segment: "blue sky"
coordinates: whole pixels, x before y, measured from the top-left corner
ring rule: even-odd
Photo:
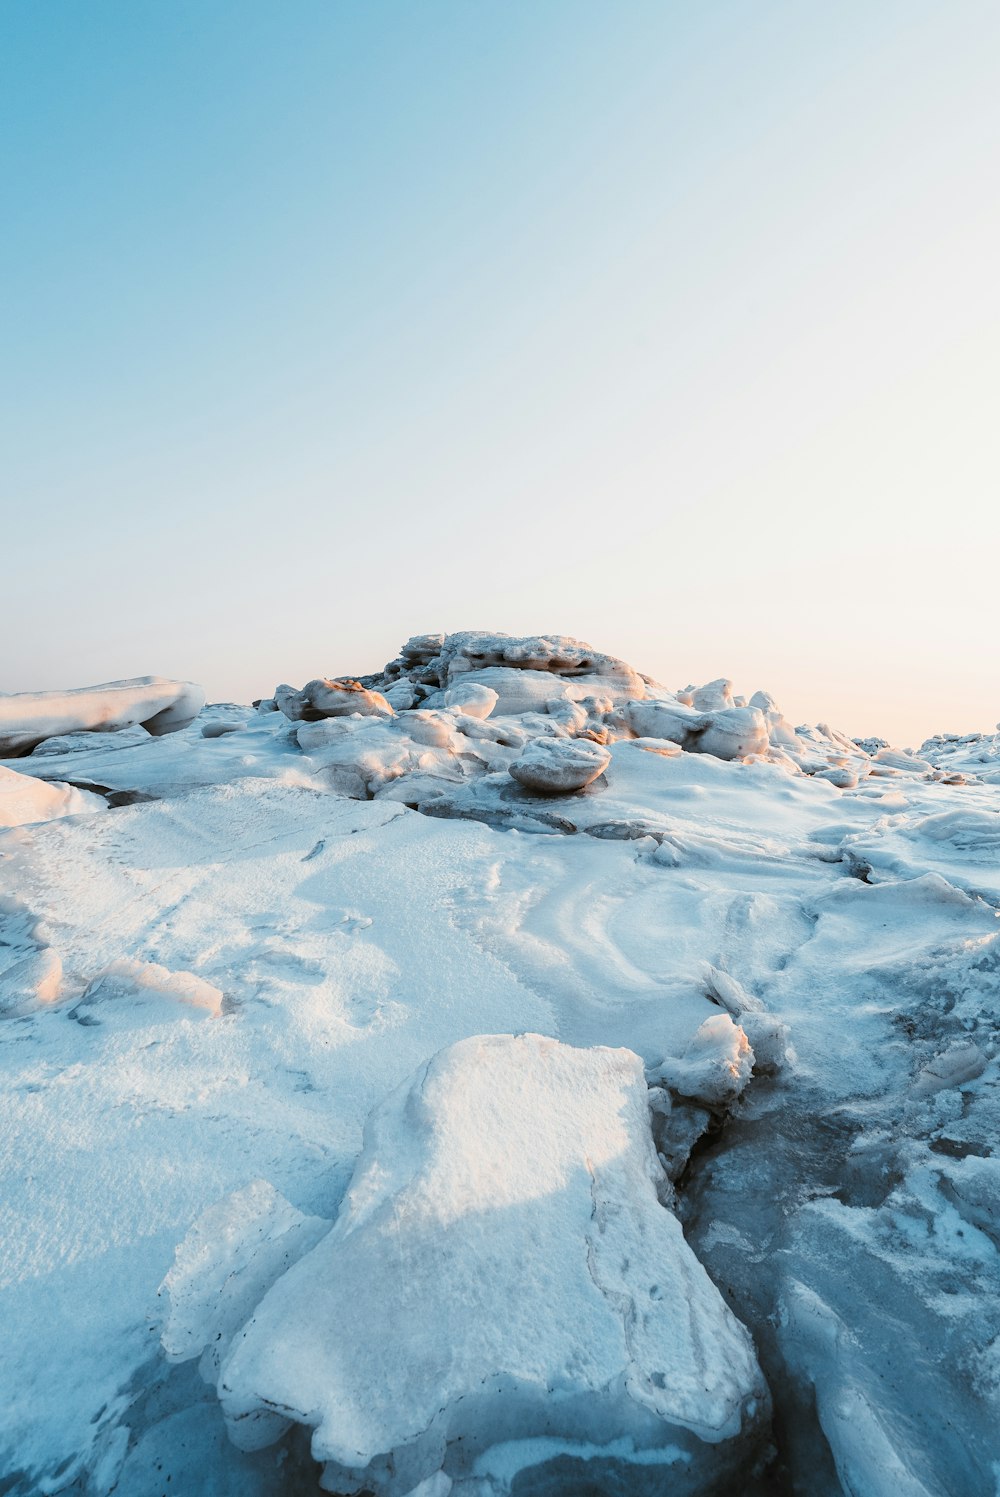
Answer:
[[[0,13],[2,592],[1,690],[43,689],[153,672],[200,679],[214,698],[266,695],[278,680],[378,668],[409,632],[470,627],[577,633],[673,686],[729,674],[743,690],[770,689],[792,716],[910,740],[939,729],[989,728],[1000,714],[994,603],[1000,519],[1000,213],[1000,8],[990,1],[847,3],[371,3],[9,0]]]

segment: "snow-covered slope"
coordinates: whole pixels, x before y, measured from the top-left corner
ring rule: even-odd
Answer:
[[[766,693],[742,700],[725,681],[671,693],[575,640],[466,635],[416,637],[378,678],[321,678],[250,707],[216,706],[165,738],[135,726],[49,738],[7,764],[8,827],[0,832],[0,1488],[14,1494],[206,1492],[256,1497],[295,1491],[354,1490],[473,1497],[549,1492],[709,1490],[714,1401],[705,1388],[702,1419],[677,1417],[684,1358],[666,1335],[655,1366],[629,1337],[651,1253],[697,1317],[693,1249],[730,1310],[752,1335],[774,1411],[765,1435],[767,1393],[725,1438],[750,1454],[724,1491],[991,1493],[1000,1452],[1000,1180],[998,1165],[998,740],[931,739],[915,754],[788,724]],[[554,1191],[554,1162],[582,1186],[589,1158],[635,1243],[616,1265],[621,1352],[610,1355],[611,1319],[561,1343],[560,1307],[579,1306],[591,1197]],[[628,1413],[628,1367],[659,1375],[678,1462],[667,1468]],[[455,1061],[525,1032],[561,1042],[510,1051],[480,1108]],[[418,1423],[439,1393],[447,1429],[436,1465],[406,1464],[404,1404]],[[287,1432],[253,1452],[232,1444],[223,1417],[281,1407]],[[552,1361],[527,1367],[509,1299],[519,1283]],[[309,1333],[318,1347],[287,1397],[275,1350]],[[606,1048],[630,1051],[627,1116],[614,1124]],[[356,1406],[374,1420],[353,1466],[333,1425]],[[515,1363],[532,1388],[500,1415],[497,1391]],[[620,1125],[622,1154],[610,1177],[593,1157]],[[515,1187],[538,1205],[507,1204],[509,1232],[488,1225]],[[221,1326],[235,1382],[203,1333]],[[417,1262],[429,1287],[399,1312]],[[454,1215],[436,1230],[424,1182]],[[478,1366],[488,1395],[459,1415]],[[726,1355],[748,1399],[755,1375]],[[634,1078],[645,1068],[647,1115],[637,1108]],[[376,1420],[373,1396],[406,1389]]]

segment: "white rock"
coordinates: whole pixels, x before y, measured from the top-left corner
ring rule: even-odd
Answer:
[[[652,1143],[646,1085],[640,1058],[628,1050],[575,1049],[537,1035],[470,1038],[438,1054],[372,1115],[349,1191],[334,1229],[270,1288],[223,1362],[218,1388],[233,1439],[244,1449],[268,1443],[288,1418],[313,1426],[313,1454],[327,1465],[323,1483],[333,1490],[366,1489],[395,1497],[444,1472],[459,1492],[480,1458],[491,1469],[490,1486],[468,1489],[505,1494],[518,1470],[581,1446],[621,1468],[684,1461],[685,1481],[709,1483],[743,1454],[766,1413],[767,1396],[750,1339],[690,1250],[676,1219],[657,1199],[664,1180]]]
[[[0,695],[0,755],[12,756],[27,753],[38,744],[55,735],[84,731],[108,731],[140,724],[155,736],[187,727],[204,705],[205,693],[198,685],[150,676],[64,691]]]
[[[509,768],[509,773],[519,784],[532,791],[549,794],[563,794],[580,790],[595,780],[607,767],[611,759],[609,751],[601,745],[585,740],[558,738],[539,738],[529,742]]]

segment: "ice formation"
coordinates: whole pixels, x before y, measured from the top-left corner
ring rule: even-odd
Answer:
[[[92,810],[103,809],[104,803],[97,795],[59,782],[49,783],[0,765],[0,828],[18,826],[52,820],[62,816],[82,814]]]
[[[508,1476],[485,1484],[481,1477],[497,1445],[521,1442],[523,1466],[582,1471],[581,1447],[592,1469],[632,1467],[631,1491],[671,1467],[670,1490],[696,1491],[751,1460],[765,1421],[767,1395],[748,1336],[686,1245],[677,1219],[660,1204],[661,1169],[653,1151],[643,1062],[629,1050],[575,1049],[537,1035],[476,1037],[441,1051],[373,1113],[337,1224],[307,1253],[301,1244],[302,1220],[283,1202],[262,1231],[253,1218],[254,1263],[297,1231],[294,1264],[279,1272],[256,1307],[245,1300],[236,1318],[215,1306],[236,1276],[221,1277],[202,1222],[167,1280],[172,1309],[166,1332],[169,1347],[221,1359],[216,1380],[232,1437],[245,1450],[270,1444],[294,1418],[313,1427],[312,1446],[328,1490],[405,1493],[443,1472],[455,1490],[508,1492],[519,1467],[508,1451]],[[218,1286],[216,1298],[204,1294],[203,1275]],[[192,1299],[203,1321],[193,1333]]]
[[[45,740],[61,734],[116,730],[140,723],[151,735],[170,733],[189,725],[204,705],[206,695],[197,685],[150,676],[61,692],[47,692],[0,695],[0,755],[26,754]]]
[[[167,1490],[261,1497],[318,1489],[425,1497],[704,1491],[820,1497],[992,1492],[1000,1459],[999,1055],[1000,735],[941,736],[910,748],[789,723],[766,692],[740,696],[726,679],[670,690],[574,639],[465,633],[417,636],[376,676],[333,672],[250,705],[202,703],[196,689],[155,681],[49,698],[0,697],[7,765],[0,766],[0,1483],[8,1496],[145,1497]],[[530,1353],[545,1393],[499,1393]],[[685,1325],[702,1349],[708,1388],[685,1381]],[[275,1436],[273,1444],[240,1451],[225,1431],[229,1425]],[[684,1292],[653,1298],[647,1253]],[[422,1337],[432,1374],[407,1350]]]

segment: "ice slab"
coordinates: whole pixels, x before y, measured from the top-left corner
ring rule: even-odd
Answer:
[[[477,1457],[499,1443],[539,1439],[589,1443],[626,1468],[658,1455],[681,1463],[684,1491],[694,1490],[752,1452],[768,1402],[751,1341],[689,1249],[675,1217],[657,1198],[665,1183],[652,1143],[647,1089],[640,1057],[626,1050],[578,1049],[535,1035],[474,1037],[438,1054],[373,1113],[346,1200],[333,1230],[270,1288],[223,1360],[218,1387],[232,1436],[241,1449],[266,1445],[292,1420],[313,1426],[313,1449],[329,1489],[401,1494],[443,1471],[460,1489]],[[508,1493],[513,1472],[506,1470],[485,1490]]]
[[[62,691],[0,695],[0,755],[25,754],[49,737],[81,731],[106,731],[140,724],[154,735],[172,732],[189,724],[205,704],[205,693],[195,684],[151,676]]]

